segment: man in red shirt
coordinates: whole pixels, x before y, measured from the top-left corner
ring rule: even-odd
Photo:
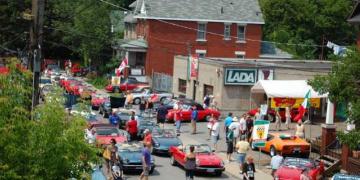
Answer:
[[[134,140],[136,140],[137,136],[137,121],[136,121],[134,116],[131,116],[131,119],[127,122],[126,126],[126,130],[127,130],[131,137],[132,142]]]
[[[145,129],[144,132],[145,135],[144,136],[143,143],[145,144],[149,143],[152,144],[152,136],[149,130],[150,129]]]

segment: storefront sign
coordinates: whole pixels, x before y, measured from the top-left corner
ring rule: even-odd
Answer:
[[[272,98],[271,101],[271,108],[276,108],[276,107],[280,108],[284,108],[288,106],[291,106],[293,108],[297,108],[301,105],[304,100],[304,98]],[[311,98],[310,101],[311,106],[316,108],[320,108],[320,98]]]
[[[253,69],[238,69],[228,68],[226,69],[225,70],[225,77],[224,84],[227,85],[251,85],[255,84],[257,75],[257,70]]]
[[[197,78],[198,76],[198,70],[199,60],[197,55],[192,55],[190,61],[191,61],[190,68],[191,68],[190,73],[190,77],[192,77]]]

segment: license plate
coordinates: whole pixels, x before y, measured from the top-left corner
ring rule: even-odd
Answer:
[[[143,169],[143,167],[136,167],[136,169]]]
[[[207,169],[207,172],[215,172],[215,169]]]
[[[294,151],[300,151],[302,149],[300,147],[296,147],[295,146]]]

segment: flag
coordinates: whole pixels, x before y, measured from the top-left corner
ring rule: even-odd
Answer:
[[[123,71],[128,64],[128,59],[125,57],[122,61],[119,67],[119,68],[116,69],[116,76],[120,76],[122,71]]]
[[[304,98],[304,100],[303,102],[298,109],[299,113],[298,114],[294,119],[296,121],[298,121],[302,119],[306,111],[306,110],[309,106],[310,96],[311,92],[309,89]]]

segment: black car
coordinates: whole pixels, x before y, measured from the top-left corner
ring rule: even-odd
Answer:
[[[109,116],[112,112],[111,104],[110,101],[105,101],[107,102],[102,103],[99,108],[99,114],[102,114],[104,118],[108,118]]]
[[[177,137],[177,135],[174,130],[170,129],[166,129],[154,128],[152,132],[152,146],[153,144],[152,153],[155,154],[168,154],[170,146],[177,146],[182,145],[182,141]]]
[[[118,145],[118,152],[124,173],[131,171],[136,171],[140,172],[143,170],[142,161],[142,151],[143,145],[140,143],[122,143]],[[154,157],[151,157],[151,161],[150,174],[152,174],[155,168],[155,162],[153,158]]]
[[[143,131],[144,133],[145,128],[146,129],[150,130],[151,133],[153,131],[153,129],[158,128],[160,127],[158,126],[157,125],[154,121],[146,120],[140,120],[142,121],[138,121],[138,137],[142,139],[144,136]]]

